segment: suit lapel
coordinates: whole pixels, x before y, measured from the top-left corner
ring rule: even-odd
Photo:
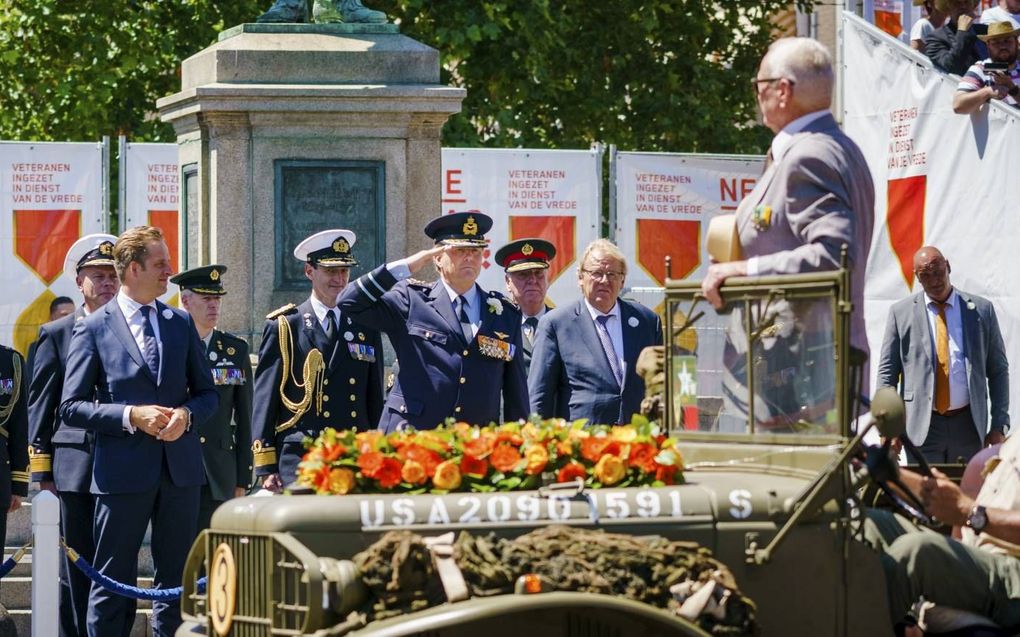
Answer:
[[[157,379],[153,377],[144,360],[142,354],[129,329],[126,318],[122,312],[115,297],[104,306],[106,313],[105,319],[107,326],[121,342],[125,350],[133,360],[155,384]]]
[[[584,300],[583,298],[576,305],[575,310],[582,335],[582,341],[588,343],[588,347],[592,350],[595,360],[601,360],[607,370],[611,370],[609,360],[597,331],[594,320],[592,319]],[[606,380],[606,386],[615,386],[615,381],[610,381]],[[598,353],[602,353],[600,358]],[[622,387],[620,389],[622,393]]]
[[[167,378],[166,370],[177,369],[185,369],[186,367],[183,363],[179,364],[177,362],[185,352],[190,340],[181,335],[181,318],[170,310],[166,305],[157,300],[156,305],[160,332],[159,339],[163,346],[161,356],[161,368],[163,372],[163,379]],[[179,344],[175,348],[174,344]]]
[[[467,344],[460,322],[453,309],[452,299],[450,299],[441,280],[439,280],[433,286],[429,299],[434,310],[447,322],[451,329],[459,338],[461,342]]]
[[[972,358],[972,353],[978,351],[977,344],[980,338],[979,322],[979,318],[976,311],[976,305],[973,310],[971,298],[967,298],[957,289],[957,297],[960,303],[960,313],[964,340],[963,345],[963,354],[967,366],[968,378],[970,378],[970,369]]]
[[[626,370],[631,366],[631,361],[635,361],[639,353],[640,345],[637,338],[640,323],[633,308],[622,300],[617,300],[620,307],[621,330],[624,350],[622,355],[625,367],[623,371],[624,381],[625,386],[629,375]],[[630,322],[633,318],[635,325],[631,327]]]
[[[495,312],[490,310],[488,303],[488,298],[495,298],[490,296],[476,284],[475,286],[478,292],[478,298],[481,305],[481,322],[478,334],[485,330],[487,334],[492,332],[492,323],[497,320],[497,316]]]
[[[347,350],[347,340],[344,335],[352,331],[352,321],[347,315],[341,315],[337,322],[337,334],[332,349],[329,353],[328,366],[329,373],[332,373],[342,356],[342,352]]]
[[[934,340],[931,331],[928,318],[928,311],[924,294],[923,292],[915,296],[913,318],[914,326],[914,330],[921,335],[922,350],[929,366],[934,369],[935,354],[934,353]]]

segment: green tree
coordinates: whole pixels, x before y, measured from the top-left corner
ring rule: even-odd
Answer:
[[[368,0],[369,5],[387,12],[404,33],[442,51],[443,81],[469,90],[462,113],[449,120],[442,141],[448,146],[582,148],[597,140],[616,144],[622,149],[701,152],[760,152],[767,143],[769,132],[756,124],[754,97],[749,82],[772,35],[770,16],[789,6],[789,0]],[[213,42],[221,29],[253,19],[272,2],[263,0],[8,0],[0,21],[0,138],[34,140],[89,140],[122,132],[137,141],[173,141],[173,131],[154,114],[154,100],[179,90],[179,62]]]

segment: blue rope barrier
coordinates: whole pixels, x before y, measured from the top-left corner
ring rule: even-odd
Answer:
[[[174,601],[181,597],[183,590],[182,586],[164,589],[151,589],[134,586],[118,582],[98,571],[80,555],[65,545],[65,549],[73,564],[93,582],[107,590],[121,596],[137,600],[156,601]],[[206,579],[205,576],[196,582],[197,593],[205,593]]]
[[[20,561],[27,551],[27,550],[31,545],[31,541],[19,549],[0,565],[0,579],[9,574]]]

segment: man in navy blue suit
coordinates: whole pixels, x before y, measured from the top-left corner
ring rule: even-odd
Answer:
[[[375,427],[383,406],[383,367],[381,338],[378,332],[354,321],[350,314],[337,309],[337,297],[348,285],[350,268],[358,264],[352,251],[357,236],[346,228],[320,231],[304,240],[294,248],[294,256],[304,263],[304,273],[313,286],[311,296],[299,306],[289,304],[270,313],[265,324],[256,373],[252,431],[256,475],[263,489],[276,492],[294,481],[298,465],[305,452],[303,438],[316,436],[326,427],[366,430]]]
[[[179,586],[186,556],[196,534],[200,492],[205,476],[197,427],[216,411],[218,400],[201,342],[189,316],[156,300],[165,293],[172,270],[169,251],[159,228],[144,226],[125,231],[112,250],[121,288],[115,299],[77,324],[70,343],[60,416],[68,425],[93,431],[96,435],[91,491],[95,496],[95,564],[101,573],[121,583],[134,584],[137,579],[137,558],[148,523],[152,524],[151,543],[157,589]],[[88,630],[90,637],[129,636],[134,622],[136,603],[93,584],[89,601]],[[181,622],[178,602],[153,602],[153,634],[172,636]]]
[[[598,238],[586,248],[578,268],[578,279],[583,298],[575,303],[555,309],[539,323],[529,376],[530,409],[544,418],[565,417],[571,420],[586,419],[592,424],[613,424],[630,422],[631,416],[639,411],[645,389],[643,379],[634,371],[638,357],[643,348],[662,344],[662,323],[655,313],[639,304],[618,298],[628,272],[625,257],[612,242]]]
[[[387,333],[399,359],[399,372],[380,419],[380,427],[388,433],[407,423],[418,429],[433,429],[448,418],[480,425],[499,420],[501,397],[504,421],[527,417],[528,401],[522,349],[520,311],[497,292],[483,290],[476,282],[481,269],[483,249],[489,244],[483,235],[492,227],[492,219],[480,212],[463,212],[442,216],[427,224],[425,232],[437,245],[405,259],[386,264],[357,279],[341,295],[339,306],[346,313]],[[432,284],[408,279],[432,262],[440,273],[440,279]]]
[[[62,535],[68,544],[91,563],[94,557],[93,529],[94,499],[90,492],[95,432],[70,426],[59,418],[58,412],[63,388],[68,348],[74,325],[101,308],[117,294],[119,283],[114,267],[113,252],[116,236],[101,233],[84,236],[71,246],[64,260],[64,273],[74,279],[83,297],[83,304],[70,314],[41,326],[35,350],[33,373],[28,392],[29,432],[32,480],[38,482],[41,488],[55,493],[60,501]],[[90,580],[65,558],[60,601],[60,628],[62,636],[85,635]]]

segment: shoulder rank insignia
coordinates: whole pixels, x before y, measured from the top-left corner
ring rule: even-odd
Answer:
[[[287,315],[293,313],[297,311],[297,307],[294,303],[289,303],[284,306],[273,311],[266,315],[266,318],[270,320],[274,319],[280,316]]]
[[[410,286],[428,289],[431,289],[432,284],[428,282],[412,278],[407,279],[408,286]]]

